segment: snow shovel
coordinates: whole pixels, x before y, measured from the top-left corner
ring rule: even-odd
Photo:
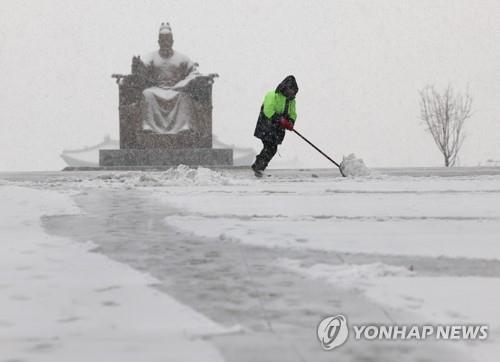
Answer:
[[[334,164],[338,167],[340,172],[343,177],[347,177],[346,176],[343,171],[342,164],[339,164],[323,152],[317,147],[307,139],[298,132],[297,130],[293,129],[291,130],[295,133],[310,145],[325,157]]]

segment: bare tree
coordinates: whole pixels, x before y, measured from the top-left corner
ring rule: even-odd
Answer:
[[[455,165],[458,153],[463,143],[465,135],[463,131],[464,121],[472,116],[472,99],[467,89],[464,95],[454,92],[453,88],[449,84],[442,94],[435,90],[433,86],[428,85],[424,89],[420,91],[420,117],[427,127],[444,158],[444,163],[446,167],[451,167]]]

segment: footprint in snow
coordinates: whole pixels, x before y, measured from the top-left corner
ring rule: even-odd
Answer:
[[[105,301],[101,303],[103,306],[112,307],[119,306],[119,303],[112,301]]]
[[[118,285],[112,285],[110,286],[99,288],[93,290],[98,293],[106,292],[112,290],[119,289],[122,287]]]

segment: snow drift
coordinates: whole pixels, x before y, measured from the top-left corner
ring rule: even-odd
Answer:
[[[371,171],[367,168],[362,159],[357,159],[355,154],[351,153],[348,157],[344,156],[340,166],[342,173],[346,176],[350,176],[354,177],[359,176],[367,176],[371,174]]]

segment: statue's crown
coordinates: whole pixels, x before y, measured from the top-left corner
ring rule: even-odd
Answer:
[[[165,34],[172,33],[172,31],[169,23],[167,22],[163,23],[162,22],[159,31],[160,34]]]

